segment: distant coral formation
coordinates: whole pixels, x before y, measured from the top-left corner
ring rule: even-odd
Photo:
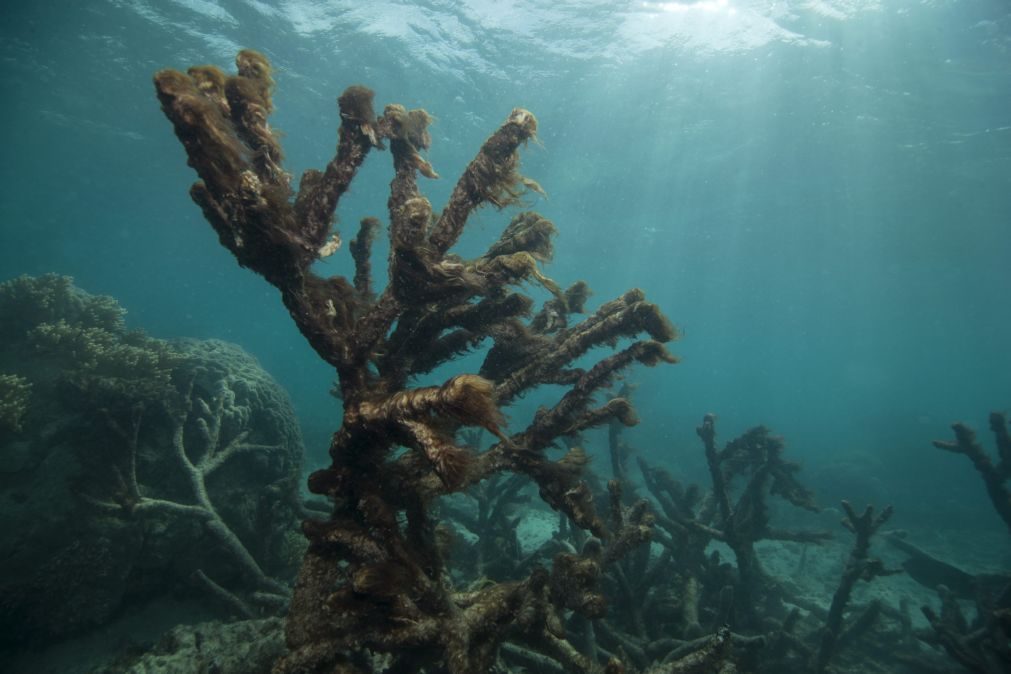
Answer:
[[[181,340],[168,343],[125,328],[124,311],[112,298],[91,295],[75,287],[67,276],[20,277],[0,285],[0,408],[5,425],[0,431],[0,499],[0,539],[5,554],[0,566],[0,632],[4,643],[65,636],[102,623],[125,606],[174,593],[209,596],[223,610],[251,616],[266,605],[271,612],[286,601],[293,563],[302,547],[289,533],[297,515],[302,446],[300,433],[286,395],[250,356],[234,345],[211,341]]]

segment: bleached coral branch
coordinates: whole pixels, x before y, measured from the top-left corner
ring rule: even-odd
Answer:
[[[187,479],[194,502],[186,503],[144,495],[145,488],[138,480],[136,466],[139,436],[144,412],[142,406],[134,406],[129,428],[125,428],[109,415],[106,422],[124,441],[125,468],[118,469],[122,492],[116,503],[90,498],[93,504],[106,510],[124,509],[132,513],[151,511],[167,512],[200,520],[249,580],[268,595],[285,598],[290,592],[288,587],[266,574],[248,549],[224,520],[210,497],[206,482],[208,477],[231,459],[243,453],[275,450],[276,446],[247,443],[248,429],[242,429],[226,440],[222,436],[223,419],[230,414],[243,414],[235,405],[234,393],[226,384],[209,403],[197,394],[191,385],[177,407],[172,410],[172,450],[176,465]],[[187,427],[196,427],[200,441],[196,447],[187,438]],[[210,587],[219,588],[217,584],[199,572],[197,578]],[[230,605],[242,601],[233,595]],[[227,590],[221,589],[214,593],[220,596]]]

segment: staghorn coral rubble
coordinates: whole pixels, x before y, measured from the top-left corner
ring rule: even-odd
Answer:
[[[200,179],[190,193],[235,259],[274,284],[297,326],[318,354],[337,370],[345,417],[330,446],[331,465],[310,476],[310,490],[333,500],[331,517],[303,523],[310,544],[295,588],[287,624],[288,655],[277,665],[276,672],[373,672],[369,652],[388,655],[388,672],[443,671],[458,674],[490,670],[504,641],[559,664],[568,672],[597,672],[606,668],[577,651],[566,638],[560,616],[569,609],[597,618],[605,608],[595,584],[609,553],[557,555],[551,570],[537,566],[524,578],[460,592],[449,580],[432,513],[433,500],[504,472],[523,473],[537,484],[541,499],[602,540],[626,541],[596,514],[590,489],[580,476],[586,458],[575,450],[554,462],[544,452],[560,437],[616,418],[627,425],[637,422],[629,401],[618,397],[598,405],[595,398],[629,364],[675,362],[663,344],[677,336],[669,320],[636,289],[604,305],[583,320],[570,325],[570,315],[581,311],[588,289],[579,283],[564,291],[540,271],[538,263],[551,257],[554,224],[533,213],[519,213],[485,254],[468,261],[450,253],[474,210],[486,204],[501,208],[540,186],[519,174],[518,149],[536,135],[537,121],[531,113],[517,108],[485,142],[438,215],[418,190],[417,175],[438,176],[421,154],[430,144],[428,113],[391,104],[376,118],[371,90],[353,85],[338,98],[341,121],[337,154],[324,170],[303,173],[297,193],[282,166],[282,150],[266,119],[273,109],[271,68],[265,56],[246,49],[237,56],[238,75],[228,77],[212,66],[156,74],[157,96]],[[388,283],[378,295],[370,278],[369,250],[378,222],[366,218],[350,247],[357,270],[353,280],[315,275],[312,262],[338,250],[342,241],[331,229],[336,207],[368,153],[388,143],[394,167],[388,202],[390,251]],[[567,390],[551,408],[542,408],[523,430],[507,432],[499,410],[536,386],[561,383]],[[492,344],[478,374],[459,374],[440,386],[410,388],[411,380],[487,341]],[[464,427],[484,428],[498,441],[480,454],[456,443],[457,432]],[[572,365],[594,347],[645,335],[585,370]],[[555,297],[530,321],[532,300],[512,288],[524,282],[540,284]],[[649,528],[640,515],[630,526]],[[624,671],[614,659],[605,671]]]

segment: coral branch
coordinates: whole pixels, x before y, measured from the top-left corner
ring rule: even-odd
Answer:
[[[621,337],[630,337],[646,331],[657,343],[667,343],[676,337],[676,331],[655,305],[645,302],[641,291],[634,290],[627,293],[621,298],[604,304],[591,316],[575,327],[558,335],[549,348],[544,348],[530,358],[530,362],[518,368],[508,376],[504,373],[490,378],[503,381],[497,388],[498,399],[504,404],[532,386],[551,379],[560,368],[583,355],[591,348],[601,344],[612,343]],[[496,356],[493,349],[482,368],[482,373],[493,372],[497,374],[498,366],[494,367]],[[674,357],[654,351],[654,359],[674,362]]]
[[[732,659],[732,640],[730,630],[724,627],[711,637],[701,638],[685,645],[673,653],[674,661],[648,669],[646,674],[702,674],[711,672],[715,674],[734,674],[738,671]]]
[[[267,575],[253,556],[224,520],[209,496],[206,479],[227,461],[240,453],[271,450],[275,447],[245,443],[248,431],[241,431],[225,443],[220,436],[222,419],[234,398],[231,391],[226,389],[219,394],[212,407],[194,393],[191,387],[173,414],[172,450],[178,467],[188,480],[195,503],[191,504],[144,496],[137,478],[136,463],[139,436],[143,415],[143,407],[134,406],[130,427],[125,429],[109,416],[109,426],[123,438],[125,445],[126,470],[121,472],[125,493],[118,504],[92,500],[94,504],[108,510],[123,508],[129,512],[162,511],[199,519],[241,570],[254,585],[272,595],[287,596],[289,590],[285,585]],[[195,422],[203,441],[199,450],[189,447],[186,439],[187,429],[191,421]],[[212,588],[219,597],[228,592],[200,572],[195,578]],[[224,603],[234,606],[245,605],[236,597]],[[248,607],[239,614],[249,614]],[[199,416],[193,415],[195,406]]]
[[[876,577],[891,575],[902,572],[885,569],[882,561],[868,557],[871,538],[892,515],[892,509],[890,505],[875,517],[873,506],[868,505],[863,513],[858,516],[847,501],[840,502],[847,516],[841,523],[856,535],[853,547],[832,601],[817,653],[813,665],[816,672],[823,672],[835,652],[842,633],[843,615],[854,587],[859,580],[870,581]]]
[[[1003,414],[995,412],[990,414],[989,423],[997,443],[999,461],[995,465],[977,441],[975,433],[972,429],[961,423],[956,423],[952,427],[956,437],[956,442],[942,441],[934,441],[934,446],[940,449],[967,456],[971,461],[983,480],[988,495],[997,513],[1011,531],[1011,492],[1005,484],[1011,476],[1011,440],[1006,419]]]
[[[312,168],[303,173],[300,183],[300,188],[294,207],[302,230],[317,252],[321,251],[329,231],[340,198],[346,191],[371,148],[380,146],[373,104],[374,92],[363,86],[351,86],[344,91],[338,100],[341,122],[337,152],[322,174]]]
[[[527,110],[514,109],[504,124],[485,142],[480,151],[461,176],[447,204],[429,236],[429,242],[437,253],[444,253],[456,243],[472,211],[483,203],[490,203],[500,208],[516,201],[524,188],[535,184],[527,182],[516,172],[519,161],[517,149],[535,136],[537,129],[537,119]]]
[[[373,294],[371,272],[371,251],[375,235],[380,226],[379,221],[375,218],[365,218],[361,221],[358,235],[350,242],[349,247],[355,263],[354,287],[359,294],[367,299],[371,299]]]

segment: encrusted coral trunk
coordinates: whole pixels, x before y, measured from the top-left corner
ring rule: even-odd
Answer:
[[[345,415],[330,447],[331,465],[311,475],[310,489],[333,500],[331,518],[303,524],[310,546],[294,591],[287,628],[290,655],[277,665],[277,672],[372,672],[369,652],[389,654],[388,672],[443,671],[459,674],[489,670],[504,639],[548,656],[572,672],[600,671],[602,666],[578,653],[565,638],[560,614],[567,609],[598,617],[605,606],[594,586],[601,566],[650,535],[648,522],[638,516],[610,532],[594,511],[590,491],[579,475],[586,458],[579,449],[554,462],[543,453],[557,438],[614,419],[630,425],[637,421],[629,402],[619,397],[599,404],[594,400],[628,364],[675,362],[663,345],[677,336],[669,321],[636,289],[604,305],[581,322],[569,325],[572,314],[581,313],[589,289],[581,282],[564,291],[538,269],[551,255],[554,224],[534,213],[519,213],[483,256],[468,261],[450,253],[473,210],[487,203],[499,208],[515,203],[526,190],[541,188],[518,173],[518,149],[536,134],[537,120],[527,110],[514,110],[468,165],[438,217],[417,188],[417,173],[435,179],[436,171],[420,154],[430,143],[427,112],[391,105],[376,119],[370,89],[353,85],[339,97],[341,124],[337,154],[324,171],[306,171],[295,194],[267,118],[272,109],[270,65],[262,55],[246,50],[237,56],[238,76],[227,76],[210,66],[156,74],[158,96],[200,179],[190,191],[221,240],[241,264],[259,273],[278,288],[295,322],[319,355],[337,369]],[[536,482],[545,501],[606,542],[583,556],[558,555],[551,571],[537,568],[527,579],[459,593],[451,586],[430,506],[439,495],[467,488],[502,470],[523,473]],[[356,269],[353,283],[342,277],[319,278],[311,270],[312,262],[339,249],[341,240],[331,229],[336,205],[368,153],[389,143],[395,171],[388,200],[390,252],[388,282],[377,296],[371,280],[370,246],[380,223],[367,217],[350,246]],[[506,434],[499,408],[545,382],[568,387],[556,405],[540,411],[525,429]],[[493,343],[478,374],[461,374],[436,387],[407,388],[413,379],[488,341]],[[456,432],[467,425],[488,430],[498,441],[481,454],[457,445]],[[647,334],[586,370],[570,366],[592,348]],[[530,320],[533,300],[511,289],[524,281],[542,284],[554,297]]]

